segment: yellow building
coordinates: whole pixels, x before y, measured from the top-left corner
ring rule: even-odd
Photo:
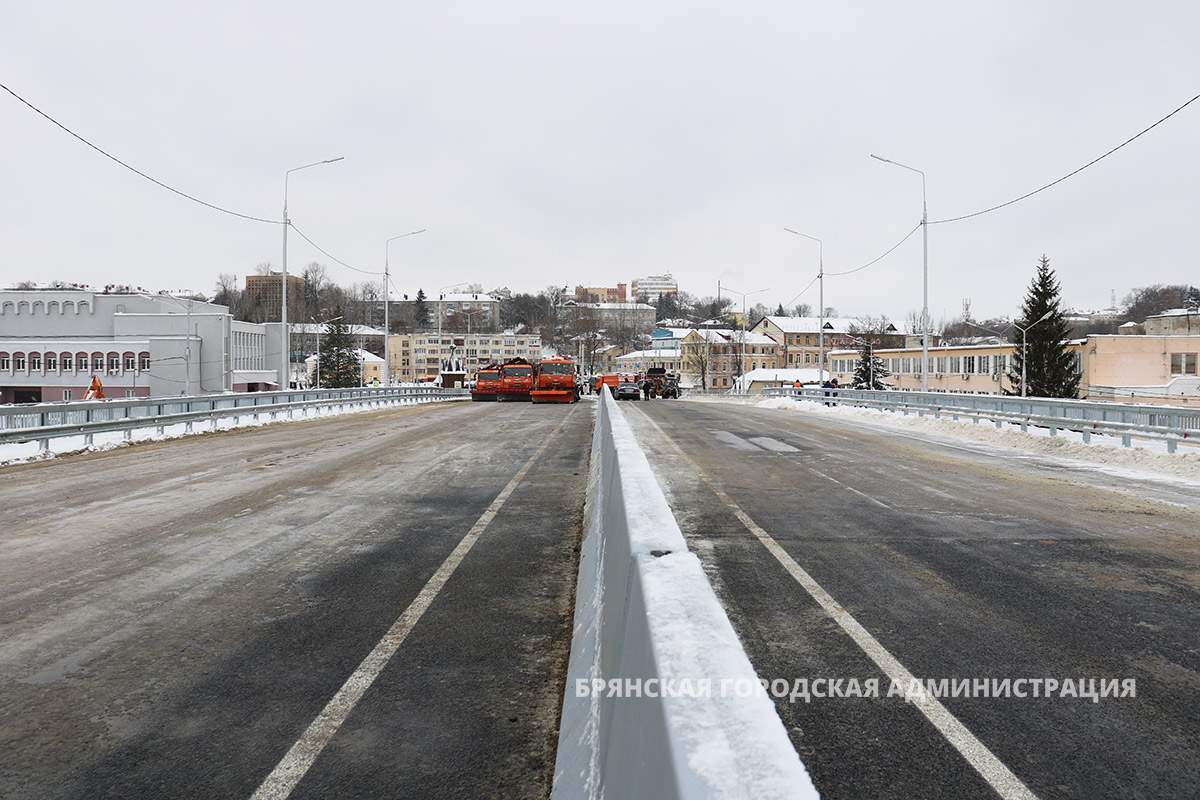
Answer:
[[[1197,370],[1200,336],[1097,335],[1071,342],[1068,346],[1078,354],[1077,367],[1081,374],[1080,396],[1086,399],[1120,400],[1124,402],[1200,403],[1200,380]],[[1007,374],[1020,343],[940,345],[929,349],[928,387],[930,391],[997,394],[1011,392],[1014,388]],[[920,390],[922,386],[922,349],[918,347],[877,349],[874,354],[883,360],[890,374],[885,382],[902,390]],[[860,356],[859,351],[843,349],[830,354],[832,375],[844,386],[850,386]]]

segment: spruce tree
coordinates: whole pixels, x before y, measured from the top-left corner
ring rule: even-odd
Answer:
[[[1009,376],[1013,394],[1021,394],[1021,377],[1023,364],[1026,377],[1026,395],[1056,398],[1073,398],[1077,396],[1080,378],[1076,368],[1077,356],[1067,345],[1070,327],[1066,321],[1060,305],[1060,287],[1047,257],[1043,255],[1020,311],[1020,318],[1016,323],[1016,337],[1025,329],[1025,348],[1021,347],[1019,341],[1012,360]]]
[[[426,296],[422,289],[419,288],[413,306],[413,320],[414,326],[419,329],[429,326],[430,310],[427,301]]]
[[[347,323],[342,319],[341,308],[335,309],[335,319],[327,323],[319,360],[319,386],[330,388],[343,388],[359,386],[362,380],[362,366]]]
[[[873,347],[870,342],[864,341],[860,350],[860,356],[854,373],[852,389],[884,389],[891,388],[882,380],[890,375],[882,358],[874,356]]]

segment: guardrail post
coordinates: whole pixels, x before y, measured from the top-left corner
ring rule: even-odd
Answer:
[[[1166,439],[1167,451],[1170,455],[1176,453],[1177,444],[1177,440],[1173,439]]]
[[[93,434],[87,432],[84,436],[84,441],[85,445],[89,446],[93,445],[94,441]]]
[[[1122,446],[1126,448],[1131,447],[1131,436],[1128,434],[1123,434],[1121,438],[1122,442]]]
[[[49,437],[43,437],[38,440],[38,452],[47,452],[49,449]]]
[[[1090,444],[1091,436],[1091,431],[1086,429],[1082,431],[1082,438],[1084,444]]]

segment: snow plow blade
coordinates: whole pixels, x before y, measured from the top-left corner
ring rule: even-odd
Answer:
[[[553,403],[572,403],[577,401],[574,392],[570,390],[535,390],[530,392],[530,397],[533,403],[540,403],[544,402]]]

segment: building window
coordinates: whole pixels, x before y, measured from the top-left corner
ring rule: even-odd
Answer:
[[[46,371],[52,371],[57,369],[57,354],[53,353],[47,353],[45,357]]]
[[[98,373],[103,372],[104,368],[104,356],[98,353],[94,353],[91,360],[93,372]]]
[[[975,372],[975,368],[976,356],[966,356],[964,359],[963,372],[974,374]]]
[[[1197,353],[1171,353],[1171,375],[1197,375]]]
[[[108,363],[109,374],[118,374],[120,371],[121,362],[120,357],[115,354],[109,354]]]
[[[72,398],[72,389],[64,389],[62,393],[62,401],[70,401]]]
[[[148,371],[150,368],[150,354],[145,352],[139,354],[139,369],[142,371]]]
[[[126,354],[124,357],[124,369],[127,371],[133,371],[135,368],[135,357],[131,354]]]
[[[6,353],[0,355],[0,370],[7,371],[11,369],[11,361],[9,355]]]
[[[26,358],[24,353],[16,353],[13,357],[14,369],[18,371],[24,370],[26,366]]]

